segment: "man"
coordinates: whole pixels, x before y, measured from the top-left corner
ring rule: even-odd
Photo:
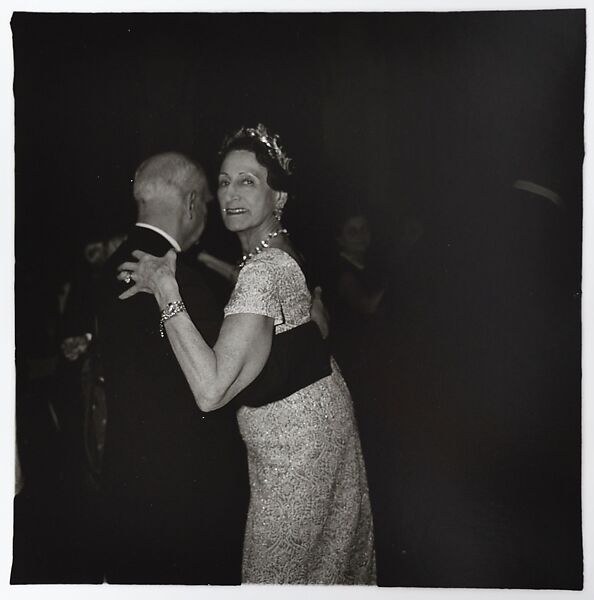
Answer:
[[[198,240],[204,228],[207,202],[211,199],[204,171],[181,154],[166,153],[149,158],[137,169],[134,186],[139,222],[106,265],[103,276],[98,328],[106,381],[108,420],[104,459],[106,580],[111,583],[188,583],[239,584],[243,533],[249,495],[245,449],[237,429],[235,411],[241,403],[256,405],[284,397],[330,373],[328,356],[315,325],[309,324],[275,338],[269,361],[258,379],[227,407],[207,415],[199,410],[167,339],[159,336],[159,309],[152,295],[139,294],[125,301],[117,299],[127,286],[116,278],[117,268],[136,249],[162,256],[173,246],[177,251],[187,250]],[[214,344],[223,317],[198,267],[189,267],[179,260],[176,275],[187,311],[207,341]],[[299,374],[289,367],[299,361]]]

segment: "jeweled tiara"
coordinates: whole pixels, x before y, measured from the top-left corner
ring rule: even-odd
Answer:
[[[260,142],[266,146],[268,153],[273,160],[278,163],[282,170],[288,175],[292,173],[290,164],[293,160],[287,156],[278,141],[279,137],[277,134],[270,134],[267,129],[263,124],[259,123],[256,128],[242,127],[233,134],[225,138],[221,152],[224,152],[227,147],[235,140],[242,137],[252,137],[257,138]]]

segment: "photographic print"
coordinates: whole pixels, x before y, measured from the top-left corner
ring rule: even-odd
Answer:
[[[399,588],[467,588],[575,590],[583,589],[581,368],[582,188],[586,22],[585,9],[445,12],[85,12],[14,12],[10,23],[14,58],[16,466],[11,584],[320,584]]]

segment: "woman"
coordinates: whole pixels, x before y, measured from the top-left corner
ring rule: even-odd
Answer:
[[[375,568],[372,520],[364,465],[349,391],[333,362],[333,374],[280,401],[257,408],[242,407],[238,412],[239,426],[248,451],[251,496],[244,544],[243,581],[250,583],[297,583],[374,584]],[[226,308],[223,326],[213,350],[204,341],[184,310],[175,278],[175,257],[172,252],[161,259],[137,252],[139,263],[124,263],[119,269],[131,271],[135,286],[124,297],[141,290],[153,293],[162,311],[162,324],[201,410],[210,411],[221,407],[256,377],[267,359],[273,336],[309,320],[310,295],[295,252],[280,221],[290,175],[289,161],[273,136],[260,124],[257,129],[243,128],[224,143],[217,195],[226,228],[237,233],[244,252],[236,285]]]
[[[388,328],[385,318],[384,296],[386,287],[386,275],[378,258],[370,259],[369,254],[372,238],[368,221],[365,215],[355,208],[344,209],[335,224],[336,255],[330,263],[329,274],[324,284],[325,296],[332,320],[332,329],[330,338],[331,348],[340,365],[356,404],[360,396],[368,405],[368,391],[372,370],[387,357],[382,342],[386,336]]]
[[[337,223],[336,240],[339,251],[340,266],[338,270],[337,283],[337,294],[341,302],[351,310],[360,315],[373,315],[377,313],[384,295],[384,283],[380,279],[377,269],[370,268],[367,255],[371,241],[371,235],[369,225],[366,217],[357,211],[353,211]]]

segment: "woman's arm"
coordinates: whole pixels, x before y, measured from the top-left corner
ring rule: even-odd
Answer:
[[[173,350],[191,389],[198,405],[202,411],[215,410],[225,405],[238,393],[254,380],[263,368],[269,356],[273,332],[273,319],[259,315],[244,314],[230,315],[225,318],[217,341],[213,349],[208,346],[186,312],[166,321],[165,328]],[[161,310],[172,300],[158,300]]]
[[[165,329],[173,350],[200,409],[204,411],[216,410],[224,405],[256,378],[269,356],[272,340],[274,323],[271,317],[253,314],[237,314],[226,316],[214,348],[210,348],[194,325],[187,312],[183,312],[165,321]],[[140,259],[138,263],[125,262],[119,269],[131,272],[135,285],[121,295],[122,300],[142,291],[153,293],[161,311],[170,303],[182,299],[175,276],[175,253],[170,252],[161,259],[136,251],[133,255]]]

